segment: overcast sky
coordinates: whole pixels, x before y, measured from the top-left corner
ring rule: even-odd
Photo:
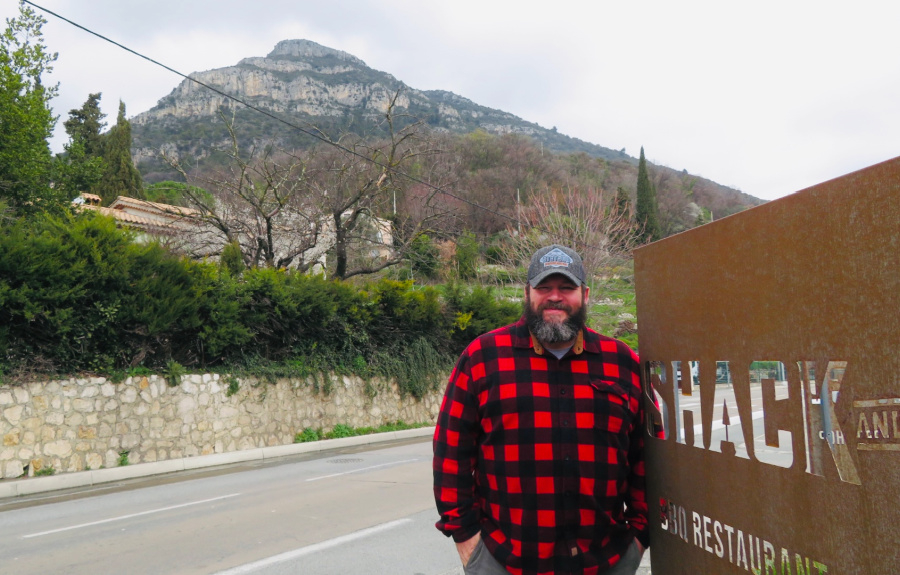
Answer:
[[[400,0],[35,0],[35,3],[183,73],[229,66],[249,56],[266,56],[280,39],[306,39],[350,53],[416,89],[442,89],[581,139],[637,156],[642,145],[649,161],[702,176],[764,199],[773,199],[900,155],[900,3],[894,0],[812,1],[645,0],[641,2],[607,1],[455,0],[451,2]],[[102,92],[102,109],[113,124],[120,99],[125,102],[129,118],[150,108],[182,80],[177,76],[45,13],[44,42],[59,55],[51,80],[59,82],[59,96],[51,103],[60,119],[52,147],[59,152],[66,138],[61,122],[93,92]],[[16,16],[18,0],[0,0],[0,17]]]

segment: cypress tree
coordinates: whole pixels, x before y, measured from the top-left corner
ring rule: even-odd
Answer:
[[[103,120],[106,115],[100,111],[99,103],[102,93],[91,94],[80,109],[72,109],[69,113],[69,119],[64,122],[65,131],[70,136],[73,145],[80,145],[84,154],[88,159],[103,155],[103,139],[101,133],[106,124]]]
[[[650,180],[643,147],[641,148],[638,171],[636,207],[636,219],[639,226],[641,226],[640,234],[643,242],[651,242],[661,238],[658,213],[658,204],[655,190]]]
[[[104,173],[98,186],[98,193],[103,199],[103,204],[107,205],[120,195],[139,198],[143,198],[143,188],[141,175],[134,165],[131,153],[132,136],[130,123],[125,116],[125,104],[120,101],[117,122],[104,137],[103,156],[106,165]]]
[[[102,121],[105,116],[100,110],[99,104],[101,93],[91,94],[81,108],[69,110],[69,119],[63,123],[66,132],[70,138],[70,142],[65,145],[65,153],[58,155],[54,167],[54,184],[71,199],[83,192],[96,193],[98,184],[103,174],[105,164],[102,157],[103,149],[103,138],[101,131],[106,123]]]

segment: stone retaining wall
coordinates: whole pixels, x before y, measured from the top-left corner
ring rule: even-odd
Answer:
[[[170,387],[162,376],[134,377],[115,384],[102,377],[29,383],[21,386],[0,386],[0,478],[14,478],[50,467],[57,473],[117,466],[124,451],[129,463],[148,462],[294,443],[294,435],[306,428],[329,430],[339,423],[354,427],[375,426],[400,420],[410,423],[435,422],[444,390],[434,392],[420,400],[402,396],[394,383],[378,382],[368,384],[357,378],[333,375],[328,394],[317,390],[312,382],[285,379],[272,383],[241,380],[238,392],[228,397],[226,384],[218,374],[184,375],[179,386]]]

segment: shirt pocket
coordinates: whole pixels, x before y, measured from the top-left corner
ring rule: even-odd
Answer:
[[[590,378],[579,384],[581,388],[576,391],[576,404],[579,431],[590,430],[599,446],[627,448],[628,438],[636,416],[634,408],[635,399],[626,383],[617,379]]]

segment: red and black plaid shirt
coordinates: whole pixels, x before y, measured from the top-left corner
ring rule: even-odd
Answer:
[[[433,465],[435,498],[441,517],[436,527],[459,543],[480,533],[491,554],[513,574],[601,573],[619,560],[636,536],[646,547],[649,543],[643,455],[643,414],[638,357],[627,345],[585,328],[572,349],[561,360],[541,348],[523,320],[483,335],[467,346],[451,375],[436,427]]]

